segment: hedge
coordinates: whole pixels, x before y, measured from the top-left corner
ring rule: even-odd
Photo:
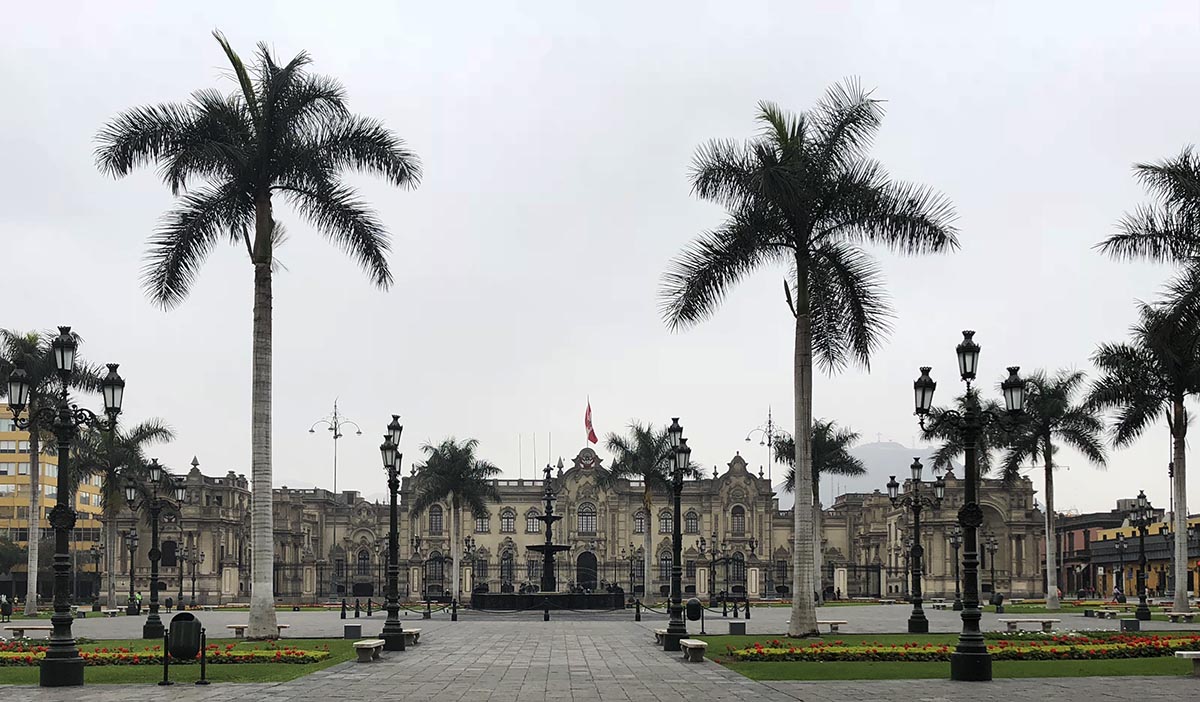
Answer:
[[[234,650],[233,643],[222,647],[214,644],[208,646],[207,662],[213,664],[243,664],[266,663],[303,664],[323,661],[331,655],[327,650],[303,650],[290,647]],[[161,665],[163,661],[161,645],[137,651],[125,648],[98,648],[92,651],[81,651],[80,655],[88,666],[134,665]],[[0,650],[0,667],[27,666],[37,665],[45,655],[46,646],[9,645]],[[193,659],[183,660],[172,658],[172,664],[195,664],[199,662],[199,655]]]

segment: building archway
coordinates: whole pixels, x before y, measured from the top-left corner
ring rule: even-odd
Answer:
[[[596,590],[597,586],[597,557],[592,551],[584,551],[577,557],[576,566],[576,575],[575,579],[576,585],[587,590]]]

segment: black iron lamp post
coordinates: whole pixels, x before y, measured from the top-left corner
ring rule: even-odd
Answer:
[[[630,564],[629,569],[629,581],[630,585],[629,594],[629,598],[632,599],[636,597],[635,584],[635,567],[638,557],[637,549],[631,541],[627,552],[625,548],[621,548],[621,556],[622,560],[628,559]]]
[[[90,547],[89,551],[94,563],[95,581],[95,589],[93,599],[93,611],[99,611],[99,596],[102,582],[101,581],[100,562],[105,550],[105,546],[102,542],[101,544],[94,544]]]
[[[1008,433],[1015,429],[1023,414],[1025,395],[1025,382],[1018,376],[1019,366],[1008,367],[1009,376],[1001,385],[1007,410],[1002,413],[981,408],[971,389],[971,383],[975,380],[980,348],[973,340],[974,331],[963,331],[963,340],[956,348],[960,377],[967,384],[966,407],[963,411],[951,410],[932,412],[932,404],[936,383],[929,374],[930,367],[922,367],[920,376],[914,383],[915,413],[919,416],[922,429],[929,433],[941,428],[955,430],[965,453],[966,474],[964,484],[964,503],[958,514],[958,523],[963,529],[963,586],[965,597],[962,613],[962,628],[957,647],[951,658],[951,679],[965,681],[986,681],[992,679],[992,659],[987,650],[980,627],[981,613],[979,599],[979,548],[978,531],[983,522],[982,510],[978,503],[980,478],[977,451],[979,438],[987,425],[995,424]]]
[[[680,640],[687,637],[687,631],[683,616],[682,593],[682,563],[681,497],[683,486],[682,470],[689,460],[690,452],[685,439],[681,437],[683,430],[676,416],[667,430],[669,442],[671,447],[673,506],[672,539],[672,558],[669,603],[669,620],[666,634],[663,637],[663,649],[667,651],[681,651]]]
[[[134,616],[138,614],[138,608],[135,599],[134,564],[139,538],[135,528],[131,528],[127,533],[125,539],[126,547],[130,554],[129,567],[129,589],[127,606],[126,611],[127,616]]]
[[[202,550],[197,553],[194,549],[190,554],[188,561],[190,563],[191,579],[191,583],[190,606],[194,608],[197,604],[196,593],[197,567],[205,562],[205,554]]]
[[[176,483],[163,469],[156,459],[152,459],[149,465],[148,485],[140,485],[131,479],[127,480],[125,488],[126,497],[130,510],[135,513],[140,510],[148,512],[151,529],[151,547],[148,555],[151,563],[149,613],[143,628],[143,639],[161,639],[164,633],[164,629],[159,613],[159,603],[158,594],[162,586],[159,581],[159,570],[161,555],[159,540],[159,521],[163,509],[171,506],[168,496],[182,502],[186,495],[186,489],[182,482]]]
[[[952,607],[953,611],[962,611],[963,607],[961,596],[959,573],[959,561],[958,556],[959,550],[962,544],[962,529],[957,525],[953,525],[948,530],[949,543],[953,551],[953,561],[955,592],[954,602]]]
[[[984,548],[988,555],[989,566],[990,570],[990,578],[991,600],[994,605],[997,601],[996,596],[997,592],[996,588],[995,567],[995,555],[998,550],[998,542],[994,534],[990,533],[986,534],[984,542]]]
[[[1139,491],[1134,508],[1130,516],[1130,524],[1139,530],[1139,569],[1137,577],[1137,585],[1139,601],[1135,614],[1136,620],[1148,621],[1152,618],[1148,605],[1147,598],[1145,540],[1149,526],[1153,520],[1153,512],[1144,491]]]
[[[1119,577],[1116,587],[1118,587],[1124,596],[1125,590],[1124,555],[1128,547],[1125,535],[1118,532],[1115,546],[1114,547],[1117,552],[1119,559],[1119,570],[1118,568]]]
[[[945,482],[936,469],[932,497],[921,494],[922,476],[923,465],[917,457],[910,466],[912,491],[902,496],[898,494],[900,485],[893,475],[887,485],[889,499],[893,505],[907,508],[913,515],[913,533],[910,554],[910,562],[912,583],[911,596],[913,607],[908,623],[908,633],[929,633],[929,623],[922,607],[923,601],[921,583],[923,548],[920,542],[921,516],[922,510],[927,507],[932,509],[940,506],[945,494]]]
[[[387,616],[380,638],[384,640],[384,649],[391,651],[405,651],[405,637],[399,615],[400,608],[398,586],[399,561],[398,548],[398,505],[399,477],[402,461],[402,454],[397,453],[403,429],[398,415],[392,415],[392,421],[388,424],[384,442],[380,448],[384,469],[387,475],[387,484],[389,491],[389,530],[386,604]]]
[[[27,431],[31,426],[49,428],[56,437],[58,462],[58,486],[65,486],[70,480],[71,445],[80,426],[90,426],[105,432],[112,432],[121,409],[125,382],[117,373],[118,364],[107,364],[108,373],[101,382],[106,420],[88,409],[79,407],[71,402],[67,389],[75,369],[77,341],[69,326],[59,326],[59,334],[50,345],[61,387],[55,406],[40,406],[31,410],[31,416],[22,420],[21,415],[29,401],[30,387],[28,375],[22,367],[10,371],[8,382],[8,404],[16,428]],[[73,495],[68,489],[57,489],[56,505],[50,510],[49,521],[54,531],[55,543],[53,562],[54,571],[52,629],[47,650],[40,665],[39,685],[48,687],[84,685],[84,661],[80,656],[72,631],[72,617],[69,596],[71,577],[70,539],[77,517],[71,503]]]
[[[184,581],[186,578],[186,566],[188,562],[189,554],[189,550],[187,546],[183,546],[178,553],[179,584],[176,603],[177,609],[181,611],[184,609]]]
[[[475,581],[476,575],[476,556],[478,549],[475,539],[470,535],[463,538],[463,550],[464,560],[471,569],[472,581],[470,590],[474,591],[477,585]],[[594,540],[591,545],[594,551]]]

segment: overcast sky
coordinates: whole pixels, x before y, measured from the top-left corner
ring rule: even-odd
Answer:
[[[792,422],[792,322],[780,292],[784,270],[764,270],[734,291],[715,318],[683,333],[669,333],[656,311],[659,279],[670,258],[691,238],[722,221],[722,210],[691,197],[686,174],[695,148],[707,139],[752,137],[756,101],[773,100],[794,111],[810,108],[829,84],[854,74],[889,102],[874,154],[896,177],[935,186],[957,205],[962,249],[953,255],[906,259],[878,251],[898,316],[894,333],[871,367],[816,380],[814,412],[859,430],[867,440],[917,441],[911,387],[919,365],[932,364],[943,404],[959,391],[953,350],[963,328],[978,329],[983,377],[998,380],[1005,366],[1086,369],[1096,343],[1124,338],[1138,299],[1150,299],[1170,271],[1164,266],[1110,262],[1091,249],[1144,194],[1131,176],[1131,163],[1169,157],[1200,137],[1200,6],[1193,2],[859,3],[831,10],[829,3],[606,3],[573,10],[574,3],[210,3],[17,4],[8,7],[0,58],[0,223],[6,296],[0,326],[23,330],[73,324],[93,361],[118,361],[127,380],[126,421],[159,416],[177,428],[179,440],[154,452],[175,470],[197,456],[205,473],[249,472],[251,269],[243,250],[223,244],[212,254],[185,304],[164,312],[146,300],[138,281],[147,236],[173,199],[150,168],[118,182],[96,172],[93,137],[106,120],[132,106],[185,99],[196,88],[234,89],[211,29],[220,28],[245,57],[263,40],[284,60],[306,49],[316,70],[342,80],[354,112],[382,119],[422,157],[426,176],[419,190],[403,191],[355,177],[394,235],[392,290],[376,291],[353,263],[286,208],[276,209],[291,237],[277,255],[288,269],[275,278],[274,483],[291,486],[332,485],[330,436],[307,432],[335,401],[366,433],[341,441],[339,486],[378,496],[385,491],[377,447],[390,412],[403,416],[406,466],[426,441],[469,436],[510,476],[531,476],[536,462],[573,456],[584,443],[583,411],[590,395],[597,432],[620,431],[633,418],[661,423],[680,415],[695,456],[710,467],[744,451],[756,466],[766,453],[743,438],[766,419],[768,406],[785,426]],[[1134,448],[1114,453],[1104,473],[1067,451],[1057,483],[1061,509],[1102,510],[1142,487],[1157,506],[1169,500],[1167,430],[1154,426]],[[1200,511],[1200,474],[1192,473],[1190,504]]]

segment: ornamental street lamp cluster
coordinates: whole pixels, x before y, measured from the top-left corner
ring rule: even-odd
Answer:
[[[163,469],[156,459],[150,459],[146,480],[140,481],[132,475],[126,474],[125,495],[131,512],[142,511],[148,515],[151,529],[151,546],[148,556],[151,564],[149,613],[143,628],[143,639],[163,639],[164,627],[159,614],[159,592],[166,584],[159,582],[159,570],[161,558],[159,539],[159,522],[164,508],[178,509],[178,504],[186,499],[186,488],[182,481],[177,481]]]
[[[958,553],[962,545],[962,528],[956,524],[948,528],[948,535],[949,543],[953,551],[953,557],[955,588],[955,595],[954,602],[952,607],[953,611],[962,611],[963,605],[960,586]]]
[[[386,602],[387,617],[380,638],[384,640],[384,649],[391,651],[405,651],[405,637],[399,615],[398,573],[399,569],[398,554],[398,505],[399,477],[402,461],[402,454],[398,453],[403,427],[399,422],[399,415],[392,415],[392,421],[386,426],[387,431],[380,449],[389,492],[389,531]]]
[[[1150,621],[1151,615],[1147,600],[1146,574],[1147,562],[1145,552],[1145,538],[1148,532],[1148,527],[1154,520],[1153,511],[1143,489],[1140,490],[1133,509],[1130,513],[1130,524],[1138,530],[1139,536],[1139,553],[1137,583],[1139,602],[1136,608],[1135,616],[1137,620]]]
[[[129,552],[129,588],[126,612],[127,616],[135,616],[140,612],[135,597],[135,593],[134,562],[138,546],[139,537],[136,528],[132,528],[125,534],[125,544],[126,548]]]
[[[22,420],[21,415],[30,399],[30,379],[24,368],[16,367],[8,376],[8,404],[15,426],[21,430],[50,428],[57,440],[58,486],[69,485],[72,443],[79,427],[90,426],[105,432],[113,432],[121,409],[125,383],[117,372],[118,364],[107,364],[108,374],[100,381],[106,420],[88,409],[79,407],[71,402],[67,389],[75,372],[77,339],[69,326],[59,326],[59,334],[51,343],[51,352],[61,387],[54,407],[46,405],[31,408],[31,417]],[[76,523],[76,513],[72,507],[72,492],[65,489],[57,489],[56,504],[48,516],[55,535],[52,629],[47,650],[40,666],[39,682],[42,687],[83,685],[84,665],[72,633],[72,617],[69,598],[71,568],[70,559],[70,533]]]
[[[670,617],[666,633],[663,637],[663,649],[667,651],[681,651],[680,640],[687,637],[687,631],[683,616],[682,591],[682,562],[681,498],[683,486],[683,469],[689,465],[691,451],[687,444],[687,439],[682,437],[683,429],[676,416],[667,430],[671,452],[673,504],[672,535],[672,555],[669,602],[669,613]]]
[[[988,555],[988,560],[990,571],[990,588],[992,595],[991,599],[993,604],[999,605],[999,601],[997,598],[997,592],[995,572],[995,556],[999,547],[998,541],[994,533],[989,531],[986,535],[984,541],[984,549]]]
[[[644,553],[631,542],[630,543],[627,551],[623,546],[620,553],[621,560],[629,560],[630,564],[629,573],[629,580],[630,584],[629,593],[629,599],[633,599],[636,597],[635,582],[635,568],[636,564]]]
[[[90,547],[89,552],[93,560],[95,577],[95,587],[93,601],[93,611],[99,611],[99,595],[101,588],[101,580],[100,561],[105,552],[105,545],[102,543],[98,544],[94,544]]]
[[[958,645],[951,657],[951,676],[952,680],[983,681],[992,680],[992,659],[987,650],[980,627],[981,612],[979,604],[979,551],[978,530],[984,520],[978,500],[980,478],[977,451],[980,437],[987,425],[992,424],[1007,432],[1014,431],[1023,416],[1025,397],[1025,382],[1018,376],[1019,366],[1008,367],[1009,376],[1001,384],[1006,409],[1003,413],[981,408],[970,387],[976,376],[980,347],[973,341],[974,331],[963,331],[963,340],[956,348],[960,376],[968,388],[963,411],[949,410],[933,411],[932,402],[937,383],[930,377],[930,366],[920,367],[921,375],[914,383],[915,413],[919,416],[921,428],[929,434],[943,427],[957,433],[965,455],[966,472],[964,490],[964,503],[958,514],[958,522],[963,530],[964,553],[963,558],[965,599],[961,616],[963,622]]]
[[[205,553],[197,548],[189,548],[185,546],[182,551],[182,563],[190,565],[191,592],[190,597],[190,607],[194,608],[197,604],[196,595],[197,566],[205,562]],[[180,605],[182,605],[182,567],[181,570],[181,582]]]
[[[921,494],[922,476],[923,467],[919,458],[915,458],[910,467],[911,475],[911,491],[902,496],[898,494],[900,485],[893,474],[887,485],[889,499],[894,506],[901,506],[911,511],[913,515],[913,534],[911,538],[910,561],[912,583],[911,596],[913,607],[908,623],[908,633],[929,633],[929,624],[922,607],[922,594],[921,583],[923,548],[920,542],[921,528],[921,512],[925,507],[934,508],[939,507],[945,495],[945,482],[938,469],[934,469],[935,477],[932,497]]]

